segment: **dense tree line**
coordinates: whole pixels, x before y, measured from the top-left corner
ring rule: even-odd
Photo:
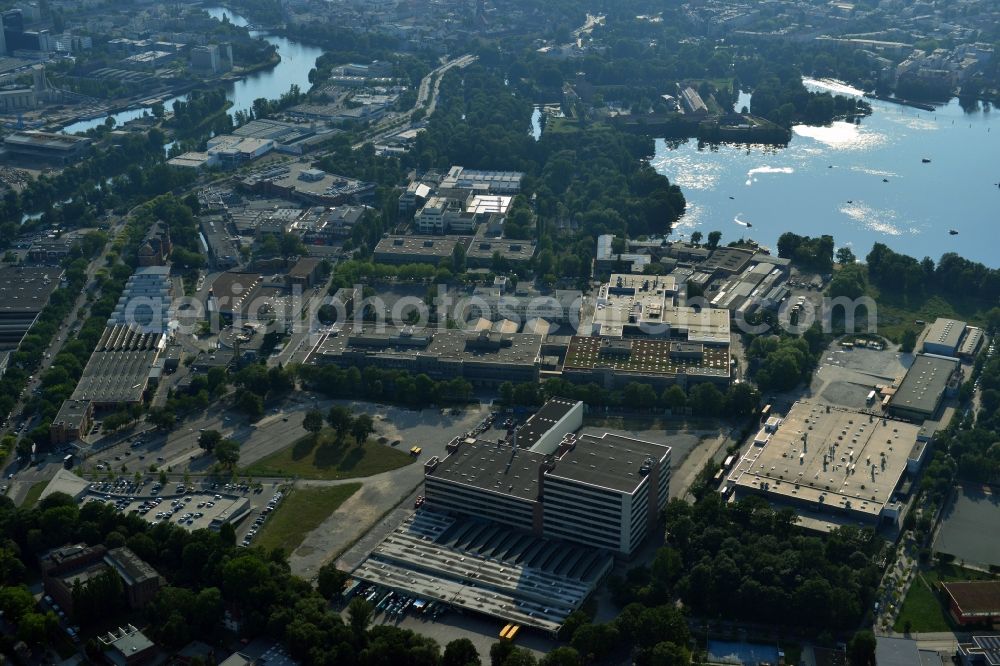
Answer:
[[[552,397],[563,397],[582,401],[591,408],[604,407],[634,411],[657,411],[668,410],[673,414],[689,414],[701,417],[747,417],[754,413],[759,404],[760,394],[748,383],[732,384],[723,392],[713,384],[705,382],[695,383],[686,391],[679,385],[668,386],[658,393],[649,383],[629,382],[620,390],[608,390],[595,383],[578,384],[557,378],[550,378],[540,384],[532,382],[517,384],[506,382],[499,386],[500,403],[509,406],[539,406]]]
[[[725,618],[755,623],[804,627],[821,631],[842,631],[856,627],[871,604],[882,572],[876,563],[884,543],[869,529],[843,527],[821,538],[795,529],[795,514],[791,509],[774,510],[763,498],[749,497],[728,505],[717,493],[709,493],[693,506],[681,500],[672,500],[667,508],[667,542],[649,566],[632,569],[625,579],[612,581],[616,598],[621,603],[637,601],[650,605],[667,603],[678,597],[691,612],[705,618]]]
[[[866,258],[868,276],[872,283],[888,292],[905,296],[917,296],[938,291],[957,297],[971,297],[988,302],[995,302],[1000,296],[1000,269],[992,269],[981,263],[971,261],[953,253],[945,253],[936,264],[929,256],[920,260],[894,251],[882,243],[876,243]]]
[[[472,385],[461,377],[448,380],[434,380],[425,374],[414,375],[406,371],[368,367],[361,369],[354,367],[344,369],[334,366],[300,366],[299,371],[300,378],[309,388],[323,393],[329,397],[392,402],[417,407],[424,407],[435,404],[466,402],[472,397]]]
[[[233,131],[233,120],[226,111],[230,104],[226,98],[225,89],[219,88],[208,90],[195,89],[187,96],[187,100],[176,100],[173,105],[173,116],[165,124],[173,129],[179,138],[189,138],[212,134],[223,134]]]
[[[53,175],[41,174],[30,181],[20,193],[8,191],[0,202],[0,250],[8,247],[20,232],[50,226],[72,228],[95,225],[99,216],[113,209],[121,209],[191,182],[194,176],[171,168],[164,163],[164,134],[155,128],[146,135],[129,135],[104,147],[92,147],[84,158]],[[43,213],[38,219],[26,221],[22,226],[22,217],[27,213]]]
[[[360,598],[351,604],[346,622],[328,605],[328,598],[338,598],[345,578],[329,565],[321,570],[322,594],[305,581],[291,575],[282,549],[237,548],[231,525],[218,532],[202,529],[190,532],[170,522],[152,524],[136,514],[122,514],[106,503],[90,502],[80,506],[67,495],[56,493],[45,498],[37,506],[16,508],[10,498],[0,497],[0,573],[4,577],[0,600],[5,621],[16,627],[16,637],[34,645],[48,645],[59,628],[55,614],[37,612],[35,599],[26,587],[39,555],[52,548],[79,542],[111,548],[126,546],[151,565],[167,580],[150,605],[131,619],[162,647],[173,651],[196,639],[220,646],[230,640],[222,621],[227,610],[240,620],[239,637],[265,636],[286,644],[292,656],[307,665],[379,666],[383,664],[425,666],[466,666],[480,663],[480,657],[468,641],[457,641],[445,646],[444,655],[436,641],[393,626],[371,626],[372,608]],[[114,608],[124,606],[120,585],[108,579],[75,593],[85,612],[96,602],[101,610],[86,616],[87,625],[97,631],[115,626]],[[91,638],[84,644],[89,658],[100,661],[101,646]],[[0,651],[11,654],[14,638],[5,634],[0,640]]]
[[[834,255],[834,241],[832,236],[824,235],[814,238],[807,236],[801,236],[791,232],[785,232],[779,237],[777,245],[779,257],[790,259],[794,264],[804,269],[825,273],[832,271]]]

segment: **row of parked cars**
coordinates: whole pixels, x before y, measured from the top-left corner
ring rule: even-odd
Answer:
[[[249,546],[270,513],[276,509],[283,497],[282,491],[276,491],[272,498],[254,521],[250,529],[243,539],[242,544],[244,547]]]
[[[427,619],[435,620],[446,611],[446,606],[435,601],[428,602],[418,597],[391,590],[386,589],[374,584],[360,584],[355,591],[355,594],[364,598],[373,605],[376,613],[384,612],[389,617],[401,617],[411,610]]]

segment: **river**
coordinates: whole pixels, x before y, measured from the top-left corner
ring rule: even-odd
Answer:
[[[227,97],[233,104],[229,112],[251,109],[254,100],[259,98],[276,99],[289,90],[291,84],[296,84],[304,93],[310,89],[308,74],[324,51],[320,48],[306,45],[281,37],[251,31],[250,36],[260,36],[277,48],[281,61],[273,68],[256,72],[239,81],[226,83]],[[251,25],[246,18],[223,7],[208,7],[204,10],[219,21],[225,14],[233,24],[239,26]],[[71,133],[81,132],[105,123],[105,117],[80,121],[64,128],[62,132]],[[119,125],[134,119],[150,111],[149,106],[111,114]],[[186,94],[166,100],[164,104],[169,111],[174,101],[186,99]]]
[[[931,112],[870,99],[874,113],[857,124],[837,122],[827,127],[795,126],[790,144],[784,148],[726,145],[699,148],[695,139],[676,144],[657,139],[652,166],[682,188],[688,203],[687,211],[675,228],[677,235],[722,230],[724,242],[747,236],[774,249],[778,236],[787,230],[806,235],[832,234],[838,247],[848,245],[862,259],[875,242],[882,242],[895,250],[920,258],[954,251],[969,259],[1000,268],[1000,256],[991,240],[1000,221],[1000,111],[965,113],[956,100]],[[847,95],[860,92],[839,84],[807,80],[807,85]],[[737,107],[749,102],[743,95]]]

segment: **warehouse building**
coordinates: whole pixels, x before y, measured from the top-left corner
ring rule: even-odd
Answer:
[[[88,138],[58,133],[50,133],[32,130],[25,131],[15,131],[4,138],[4,146],[8,152],[26,157],[39,158],[64,164],[68,164],[80,159],[93,140]]]
[[[623,388],[627,383],[637,381],[649,384],[659,390],[674,383],[684,387],[700,382],[712,382],[724,387],[731,382],[731,362],[728,346],[710,346],[698,343],[650,338],[621,339],[587,336],[574,336],[570,339],[561,374],[568,380],[584,384],[594,382],[608,389]]]
[[[632,555],[654,526],[667,501],[670,473],[670,446],[617,435],[576,435],[565,429],[574,423],[579,414],[567,400],[554,400],[539,412],[542,416],[525,436],[535,444],[527,449],[518,445],[470,439],[449,444],[450,454],[442,460],[433,457],[425,466],[426,501],[430,508],[483,518],[536,534],[606,549],[627,557]],[[562,437],[554,448],[545,435],[551,428],[538,426],[551,426]]]
[[[414,374],[424,373],[434,379],[463,378],[477,386],[497,386],[506,381],[517,383],[537,381],[542,336],[526,334],[499,334],[486,331],[471,333],[458,330],[439,330],[387,327],[382,331],[369,327],[364,329],[335,331],[326,335],[306,360],[311,364],[333,364],[343,367],[372,367],[406,370]]]
[[[958,349],[966,328],[966,322],[944,318],[938,318],[931,326],[924,340],[923,351],[928,354],[934,354],[946,356],[957,356]]]
[[[897,390],[891,397],[888,404],[888,411],[900,417],[921,421],[935,418],[945,396],[955,394],[961,382],[962,374],[959,360],[936,355],[918,354],[909,368]]]
[[[87,364],[71,398],[78,401],[90,401],[96,409],[117,409],[126,405],[140,402],[153,374],[156,361],[165,347],[165,337],[159,333],[143,331],[137,327],[119,324],[106,328]]]
[[[62,272],[60,268],[8,266],[0,269],[0,348],[16,348],[43,309],[47,305],[52,294],[60,285]]]
[[[311,205],[338,205],[346,203],[365,203],[370,201],[375,192],[375,184],[332,174],[310,167],[307,163],[298,162],[288,165],[271,165],[252,172],[241,178],[239,182],[242,187],[255,192],[301,202]]]
[[[496,171],[485,171],[469,169],[459,166],[452,166],[440,183],[439,190],[446,194],[450,191],[455,191],[466,193],[501,195],[515,195],[519,193],[521,184],[524,174],[520,172]]]
[[[169,266],[150,265],[140,267],[129,277],[113,312],[107,322],[107,326],[112,327],[120,325],[133,326],[146,333],[152,332],[166,334],[169,329],[172,316],[172,285]]]
[[[898,524],[905,504],[898,493],[904,475],[918,472],[926,450],[926,443],[918,441],[919,426],[877,416],[806,402],[796,402],[782,419],[774,418],[768,422],[729,473],[726,482],[727,489],[735,491],[737,497],[750,494],[761,495],[776,504],[790,506],[802,512],[829,515],[831,523],[840,520],[858,521],[869,524]]]

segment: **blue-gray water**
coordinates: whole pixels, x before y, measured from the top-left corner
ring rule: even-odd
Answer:
[[[994,267],[1000,266],[1000,254],[995,243],[1000,223],[1000,111],[965,114],[956,100],[932,112],[871,100],[875,112],[857,125],[839,122],[829,127],[795,127],[793,139],[786,149],[727,145],[699,149],[694,139],[676,146],[657,139],[653,166],[683,188],[689,210],[676,226],[675,235],[721,230],[725,242],[748,236],[773,249],[779,235],[787,230],[806,235],[832,234],[838,246],[848,245],[863,259],[874,242],[883,242],[894,249],[920,258],[952,251]],[[807,82],[847,94],[851,89],[833,84]]]
[[[319,48],[306,45],[279,36],[263,35],[264,39],[277,47],[281,60],[275,67],[257,72],[241,80],[227,85],[227,98],[234,103],[229,112],[251,108],[254,100],[259,98],[276,99],[289,90],[291,84],[297,84],[304,93],[310,89],[308,74],[323,51]],[[223,7],[207,7],[206,11],[214,18],[222,20],[223,15],[228,15],[230,22],[239,26],[249,25],[247,19]],[[62,130],[67,133],[81,132],[105,123],[105,117],[73,123]],[[150,109],[145,107],[112,114],[118,124],[140,117]],[[163,102],[169,111],[176,99],[187,99],[183,94]],[[259,34],[251,31],[251,35]]]

